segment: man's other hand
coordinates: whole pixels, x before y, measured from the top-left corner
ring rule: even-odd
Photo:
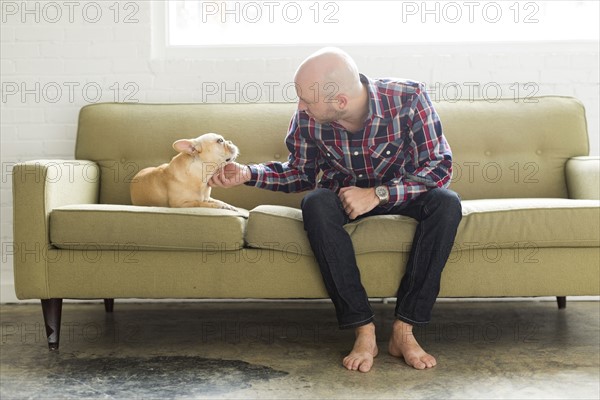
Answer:
[[[375,194],[375,188],[361,188],[352,186],[341,188],[338,195],[343,205],[345,211],[351,220],[356,219],[357,217],[370,211],[379,205],[379,199]]]
[[[216,187],[229,188],[240,185],[250,180],[251,176],[251,172],[248,166],[233,162],[232,162],[225,165],[214,174],[209,181],[209,186]]]

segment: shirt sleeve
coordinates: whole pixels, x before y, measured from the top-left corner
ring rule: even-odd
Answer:
[[[445,188],[449,186],[452,174],[452,154],[448,143],[442,131],[442,126],[438,116],[425,89],[424,84],[420,84],[411,103],[408,113],[408,130],[405,156],[410,157],[405,166],[405,174],[397,177],[388,183],[390,198],[386,208],[392,208],[408,201],[433,188]]]
[[[292,118],[285,142],[289,152],[288,161],[282,163],[273,161],[265,163],[249,165],[251,173],[251,180],[245,183],[247,185],[274,191],[279,191],[288,193],[293,192],[299,192],[312,189],[316,186],[317,165],[318,149],[312,140],[306,136],[306,129],[302,129],[301,113],[297,111]]]

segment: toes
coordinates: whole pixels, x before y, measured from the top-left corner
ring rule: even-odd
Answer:
[[[431,357],[422,357],[421,359],[417,358],[413,360],[412,361],[412,366],[416,369],[420,370],[432,368],[436,365],[436,360]]]
[[[437,363],[436,359],[432,356],[428,354],[426,356],[421,358],[421,361],[425,363],[427,367],[428,368],[432,368],[437,365]]]
[[[358,367],[357,363],[357,359],[349,356],[343,359],[343,366],[349,370],[356,370]]]
[[[350,357],[345,357],[343,360],[343,366],[349,370],[353,369],[352,368],[352,359],[351,361]]]
[[[369,372],[373,364],[373,363],[366,360],[360,365],[359,370],[362,372]]]
[[[367,372],[372,368],[373,362],[367,359],[363,359],[358,357],[352,357],[348,356],[343,359],[343,366],[347,369],[352,371],[356,371]]]
[[[410,357],[406,359],[405,360],[408,365],[411,366],[416,369],[421,370],[425,369],[427,368],[427,364],[420,359],[419,357],[415,356],[414,357]]]

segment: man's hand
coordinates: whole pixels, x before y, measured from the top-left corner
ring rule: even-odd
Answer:
[[[351,220],[356,219],[357,217],[370,211],[379,205],[379,199],[375,194],[375,188],[362,188],[351,186],[353,187],[347,187],[341,188],[338,195],[343,205],[345,211]]]
[[[225,165],[214,174],[209,181],[209,186],[214,187],[218,187],[229,188],[240,185],[250,180],[251,176],[251,172],[248,166],[233,162],[232,162]]]

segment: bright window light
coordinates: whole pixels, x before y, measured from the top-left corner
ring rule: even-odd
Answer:
[[[172,46],[214,46],[348,44],[380,44],[434,42],[497,42],[530,41],[599,41],[599,26],[600,4],[597,0],[585,1],[526,1],[522,0],[474,1],[329,1],[325,0],[289,1],[212,1],[172,0],[167,2],[168,25],[167,45]]]

